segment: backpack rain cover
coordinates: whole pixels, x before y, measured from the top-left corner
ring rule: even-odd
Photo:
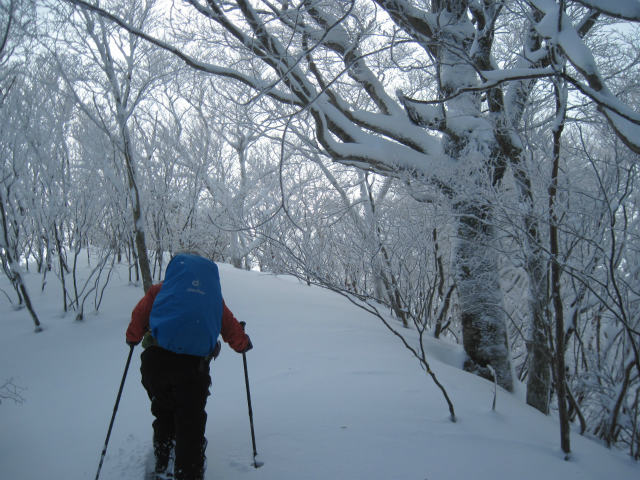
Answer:
[[[150,316],[150,326],[152,334],[160,346],[175,353],[199,356],[206,356],[212,353],[221,329],[223,304],[218,268],[214,262],[200,256],[189,254],[177,254],[168,264],[162,286],[155,299]]]

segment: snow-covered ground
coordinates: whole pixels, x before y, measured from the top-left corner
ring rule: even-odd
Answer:
[[[255,348],[247,355],[258,453],[265,465],[256,471],[253,467],[242,358],[226,346],[212,368],[213,385],[207,408],[208,467],[205,479],[250,479],[299,480],[306,479],[383,480],[612,479],[640,479],[640,465],[621,452],[608,450],[596,441],[572,434],[573,460],[565,461],[560,450],[557,423],[524,404],[521,391],[513,395],[499,390],[496,412],[492,411],[493,384],[459,370],[461,350],[456,346],[435,342],[429,344],[431,366],[452,397],[459,422],[450,423],[444,398],[411,356],[381,323],[336,294],[299,283],[296,279],[242,271],[221,264],[224,299],[239,320],[245,320]],[[0,480],[82,480],[94,478],[128,352],[124,337],[131,310],[142,294],[142,289],[128,284],[125,269],[113,277],[99,314],[89,314],[84,322],[75,322],[73,313],[63,317],[59,289],[50,278],[46,292],[40,293],[38,276],[28,275],[30,290],[45,330],[37,335],[26,310],[14,311],[0,291],[0,385],[9,378],[22,389],[23,404],[5,400],[0,405]],[[140,346],[136,348],[100,478],[116,480],[142,480],[150,449],[151,421],[148,398],[140,384],[139,361]],[[0,288],[10,291],[6,278],[0,276]]]

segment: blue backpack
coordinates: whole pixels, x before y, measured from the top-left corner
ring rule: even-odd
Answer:
[[[200,256],[189,254],[177,254],[168,264],[162,286],[155,299],[150,316],[151,333],[161,347],[176,353],[200,356],[206,356],[212,353],[221,329],[223,304],[218,268],[214,262]]]

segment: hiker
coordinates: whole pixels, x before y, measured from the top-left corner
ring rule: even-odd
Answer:
[[[202,480],[204,476],[206,440],[205,435],[206,415],[205,408],[211,382],[209,367],[211,359],[216,357],[221,349],[218,335],[238,353],[245,353],[253,347],[251,341],[222,298],[217,264],[199,255],[182,253],[173,257],[168,265],[163,282],[152,286],[134,308],[126,334],[126,342],[131,346],[142,342],[141,367],[142,383],[151,401],[151,411],[155,418],[153,425],[153,445],[156,463],[155,470],[156,479],[172,478],[168,462],[174,450],[174,474],[176,480]]]

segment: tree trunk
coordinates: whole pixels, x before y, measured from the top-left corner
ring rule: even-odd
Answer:
[[[532,316],[530,345],[528,346],[530,354],[530,360],[528,372],[526,402],[546,415],[549,413],[549,408],[551,385],[551,354],[549,350],[549,325],[547,311],[547,303],[548,295],[546,269],[544,260],[541,255],[539,246],[535,246],[533,252],[529,252],[525,267],[529,279],[530,311]]]
[[[145,292],[152,286],[152,279],[146,247],[145,235],[143,230],[139,228],[136,228],[135,233],[135,242],[136,244],[137,256],[143,283],[143,288]],[[140,213],[134,208],[134,220],[140,217]]]
[[[530,355],[530,360],[528,372],[526,400],[527,404],[535,408],[545,414],[549,414],[549,406],[551,386],[551,357],[548,346],[548,337],[547,333],[548,325],[546,318],[545,312],[540,310],[542,306],[539,301],[532,299],[532,320],[531,343],[529,347]]]
[[[513,383],[504,312],[497,263],[497,253],[492,244],[494,235],[493,228],[487,221],[490,215],[488,208],[481,208],[476,205],[466,204],[458,207],[459,220],[455,267],[462,325],[463,345],[468,357],[463,368],[486,378],[493,380],[489,365],[495,370],[498,384],[509,391],[513,391]]]
[[[551,182],[549,189],[549,211],[550,223],[549,227],[551,262],[551,296],[555,318],[555,378],[561,438],[561,447],[567,460],[571,452],[570,445],[570,428],[567,401],[565,369],[565,334],[563,302],[561,292],[560,280],[562,269],[559,260],[560,251],[559,244],[558,217],[556,211],[556,197],[557,193],[562,132],[564,125],[566,98],[566,90],[556,83],[555,87],[556,103],[556,123],[553,130],[553,164]]]
[[[63,247],[61,242],[57,224],[54,221],[53,226],[57,251],[58,249],[58,257],[60,272],[60,277],[62,290],[63,304],[63,311],[66,313],[68,310],[66,285],[65,272],[66,267],[64,259]]]
[[[520,193],[521,202],[526,209],[524,218],[525,238],[524,266],[529,282],[529,309],[531,317],[531,337],[528,342],[529,358],[526,399],[527,403],[545,414],[549,414],[549,407],[551,388],[551,373],[552,355],[549,348],[551,335],[548,311],[549,294],[547,268],[547,263],[543,256],[542,243],[538,222],[533,212],[534,199],[530,179],[521,164],[522,159],[519,153],[512,158],[514,174]]]
[[[0,218],[3,229],[3,237],[2,239],[9,270],[12,278],[10,279],[14,285],[19,296],[21,295],[35,325],[35,332],[40,332],[42,330],[41,324],[33,306],[23,281],[18,263],[19,259],[17,258],[13,258],[9,244],[9,237],[7,220],[5,210],[4,199],[0,193]]]
[[[496,382],[508,391],[513,391],[513,381],[502,294],[499,278],[497,251],[494,247],[495,236],[491,208],[479,197],[457,202],[454,208],[458,216],[458,240],[455,253],[456,279],[462,324],[463,344],[467,357],[465,369],[492,380],[491,367],[495,372]],[[483,39],[482,45],[476,43],[476,38],[472,33],[474,28],[468,14],[468,2],[463,0],[443,0],[432,3],[432,11],[443,20],[434,34],[442,39],[429,47],[437,58],[440,98],[449,98],[442,110],[448,130],[444,138],[444,151],[462,164],[482,163],[489,178],[477,178],[475,187],[484,182],[494,186],[500,183],[504,170],[504,160],[499,151],[496,138],[487,138],[473,129],[460,132],[458,122],[462,119],[483,119],[481,94],[471,91],[459,95],[460,89],[476,86],[477,76],[476,68],[460,51],[473,56],[476,64],[489,55],[491,42],[490,36]],[[498,105],[492,93],[489,104],[493,112]],[[494,128],[493,122],[487,121],[484,125],[488,132]],[[465,189],[464,184],[457,188]]]
[[[134,225],[134,233],[137,256],[143,283],[143,288],[145,292],[150,288],[153,282],[147,251],[144,228],[143,225],[144,222],[140,197],[130,145],[130,136],[123,119],[120,119],[124,147],[123,152],[125,161],[132,204],[132,210]]]

